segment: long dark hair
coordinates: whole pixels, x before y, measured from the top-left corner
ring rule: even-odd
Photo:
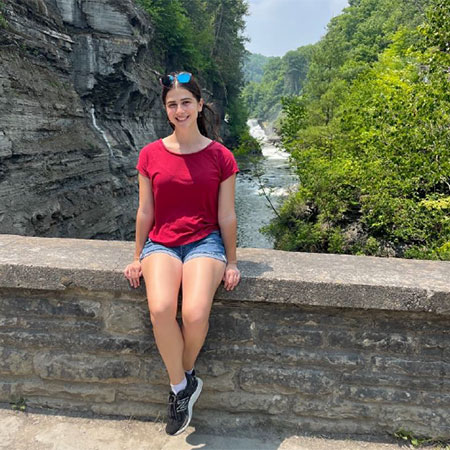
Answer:
[[[221,141],[218,131],[220,123],[218,114],[215,112],[213,104],[204,102],[202,111],[198,113],[197,123],[200,133],[208,138]],[[161,95],[163,104],[165,105],[168,92],[175,87],[181,87],[191,92],[198,102],[203,98],[200,86],[192,75],[190,79],[187,83],[179,83],[175,76],[181,72],[173,72],[169,74],[174,76],[174,81],[170,87],[162,85],[162,93]],[[175,130],[175,125],[169,121],[170,126]]]

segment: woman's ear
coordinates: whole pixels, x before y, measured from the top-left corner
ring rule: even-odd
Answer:
[[[199,102],[199,107],[198,111],[201,112],[202,112],[203,107],[204,103],[204,101],[202,97]]]

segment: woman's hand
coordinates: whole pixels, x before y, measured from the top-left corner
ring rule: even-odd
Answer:
[[[236,287],[240,280],[241,275],[239,269],[237,268],[237,264],[233,263],[228,263],[225,269],[225,272],[223,277],[224,285],[224,286],[227,291],[232,290]]]
[[[129,264],[125,269],[123,273],[124,273],[125,277],[129,280],[131,287],[135,288],[140,286],[140,278],[142,275],[142,271],[141,264],[139,260],[134,260],[133,263]]]

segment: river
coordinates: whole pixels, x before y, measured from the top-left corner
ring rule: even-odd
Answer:
[[[269,141],[264,131],[255,118],[248,121],[251,135],[261,142],[263,157],[260,161],[258,171],[262,175],[254,176],[255,168],[253,164],[238,163],[241,170],[237,177],[236,186],[236,210],[238,222],[238,247],[273,248],[273,240],[259,232],[261,227],[268,224],[275,214],[263,192],[263,187],[277,210],[290,190],[295,188],[297,179],[289,165],[289,154],[276,146]]]

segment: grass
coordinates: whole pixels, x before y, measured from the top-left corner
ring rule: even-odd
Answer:
[[[415,435],[413,432],[400,429],[394,433],[394,436],[399,439],[410,444],[414,448],[432,447],[435,449],[446,450],[450,450],[450,440],[442,440],[438,438],[432,438],[420,436]]]
[[[19,398],[10,402],[11,408],[11,409],[20,411],[25,412],[27,407],[26,403],[26,399],[25,399],[22,397]]]

